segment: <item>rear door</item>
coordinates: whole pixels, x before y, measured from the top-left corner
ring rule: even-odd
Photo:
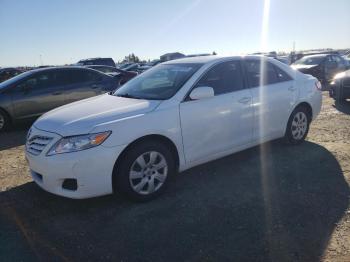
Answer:
[[[48,111],[64,104],[64,83],[65,79],[61,78],[59,70],[48,70],[36,73],[22,81],[16,86],[12,95],[12,99],[15,113],[15,117],[19,119],[28,117],[32,117],[40,115]]]
[[[255,117],[254,120],[254,141],[261,140],[267,140],[277,138],[283,136],[284,134],[287,122],[292,109],[297,101],[298,95],[298,90],[292,77],[280,68],[272,63],[261,59],[245,59],[245,70],[253,97],[253,105]]]

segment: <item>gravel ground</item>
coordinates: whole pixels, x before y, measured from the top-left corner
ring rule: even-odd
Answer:
[[[350,156],[350,102],[337,106],[325,93],[322,113],[312,124],[307,142],[299,146],[285,146],[279,141],[265,144],[189,170],[179,175],[165,195],[154,201],[142,204],[135,204],[117,196],[109,196],[85,200],[72,200],[54,196],[39,189],[32,181],[24,158],[23,145],[28,125],[19,126],[8,132],[0,134],[0,261],[65,261],[88,260],[139,261],[333,261],[350,261],[350,212],[349,208]]]

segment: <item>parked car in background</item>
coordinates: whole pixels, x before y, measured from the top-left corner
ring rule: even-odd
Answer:
[[[313,51],[295,52],[291,52],[289,56],[290,63],[292,64],[297,61],[306,56],[317,55],[326,54],[330,54],[339,55],[339,51],[329,50],[327,51]]]
[[[115,78],[118,84],[118,85],[122,85],[134,77],[138,74],[137,72],[129,71],[122,70],[118,68],[109,66],[93,65],[85,67],[90,68],[101,72],[111,76]]]
[[[336,101],[341,102],[345,100],[350,98],[350,70],[347,70],[347,71],[337,74],[334,78],[330,85],[330,89],[329,92],[330,96],[336,100]]]
[[[15,68],[0,68],[0,83],[17,75],[22,73],[23,71],[20,70]]]
[[[143,72],[155,66],[160,63],[162,62],[158,59],[156,60],[154,60],[143,65],[139,67],[139,70]]]
[[[207,56],[174,60],[155,66],[126,83],[113,94],[107,94],[62,107],[47,113],[35,122],[29,132],[26,144],[26,154],[34,181],[42,188],[52,193],[71,198],[85,198],[109,194],[116,191],[136,200],[142,201],[149,200],[159,195],[166,187],[175,173],[192,167],[283,136],[289,144],[298,144],[303,142],[308,132],[310,123],[320,113],[322,96],[319,81],[311,76],[303,74],[273,59],[255,56],[237,57],[227,57]]]
[[[345,60],[347,64],[347,68],[350,69],[350,53],[348,53],[343,56],[343,57]]]
[[[30,118],[37,117],[46,112],[62,105],[86,98],[94,96],[115,90],[119,86],[114,78],[105,74],[99,72],[95,70],[81,67],[56,67],[54,68],[45,68],[28,71],[1,83],[0,84],[0,130],[4,130],[10,123]]]
[[[137,73],[144,72],[140,69],[140,65],[138,63],[134,63],[128,66],[123,68],[123,70],[128,71],[139,72]]]
[[[303,73],[312,75],[317,78],[323,83],[329,83],[337,73],[347,70],[347,64],[345,60],[341,56],[334,54],[318,54],[316,55],[304,56],[304,57],[292,64],[292,69],[293,68]]]
[[[123,64],[118,64],[116,67],[120,69],[123,69],[135,63],[121,63]]]
[[[83,59],[78,62],[77,65],[85,66],[88,65],[104,65],[109,66],[116,67],[116,65],[113,59],[111,58],[91,58],[87,59]]]

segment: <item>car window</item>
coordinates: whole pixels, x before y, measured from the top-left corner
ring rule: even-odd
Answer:
[[[188,64],[184,63],[184,64],[177,63],[175,64],[166,64],[157,66],[150,69],[136,77],[126,83],[113,94],[116,96],[129,97],[142,99],[165,100],[171,98],[188,80],[203,64]]]
[[[52,75],[48,72],[44,72],[46,73],[40,73],[28,79],[23,83],[20,85],[23,85],[29,88],[34,89],[41,89],[48,88],[52,86],[53,86],[53,82]]]
[[[94,81],[101,81],[102,79],[102,74],[101,74],[97,72],[91,71],[89,70],[86,75],[87,79],[88,82],[92,81],[96,82]]]
[[[278,82],[282,82],[289,81],[293,80],[292,77],[291,77],[285,72],[280,68],[278,66],[274,66],[275,69],[277,74]]]
[[[54,86],[58,86],[65,85],[69,84],[70,81],[69,77],[69,73],[65,70],[58,70],[51,72],[52,74],[52,85]]]
[[[256,87],[260,85],[268,85],[277,83],[281,81],[281,78],[277,76],[276,70],[272,64],[263,60],[245,60],[245,67],[248,80],[249,84],[251,88]],[[263,70],[263,77],[261,77],[261,67]]]
[[[82,83],[94,81],[98,81],[102,79],[102,76],[97,72],[92,71],[88,70],[71,70],[71,82],[74,83]]]
[[[337,56],[333,56],[333,60],[336,61],[339,66],[344,66],[345,64],[345,62],[341,57]]]
[[[240,61],[231,61],[229,62],[225,62],[215,66],[206,73],[200,80],[195,87],[204,86],[212,87],[214,90],[214,95],[218,95],[235,91],[243,89],[244,87],[243,77],[241,68]]]

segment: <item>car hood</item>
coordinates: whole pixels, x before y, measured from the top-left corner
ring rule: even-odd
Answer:
[[[121,120],[124,118],[147,113],[153,111],[162,101],[150,100],[146,100],[126,98],[106,94],[100,96],[94,97],[76,102],[60,107],[48,112],[40,117],[34,124],[35,127],[42,130],[56,133],[62,136],[70,136],[80,134],[88,133],[93,130],[96,125],[100,125],[104,123],[117,120]]]
[[[318,66],[317,64],[315,65],[309,65],[297,64],[293,64],[295,65],[291,65],[292,68],[298,70],[305,70],[312,69]]]
[[[350,78],[350,70],[348,70],[343,72],[342,72],[335,75],[334,79],[346,78]]]

